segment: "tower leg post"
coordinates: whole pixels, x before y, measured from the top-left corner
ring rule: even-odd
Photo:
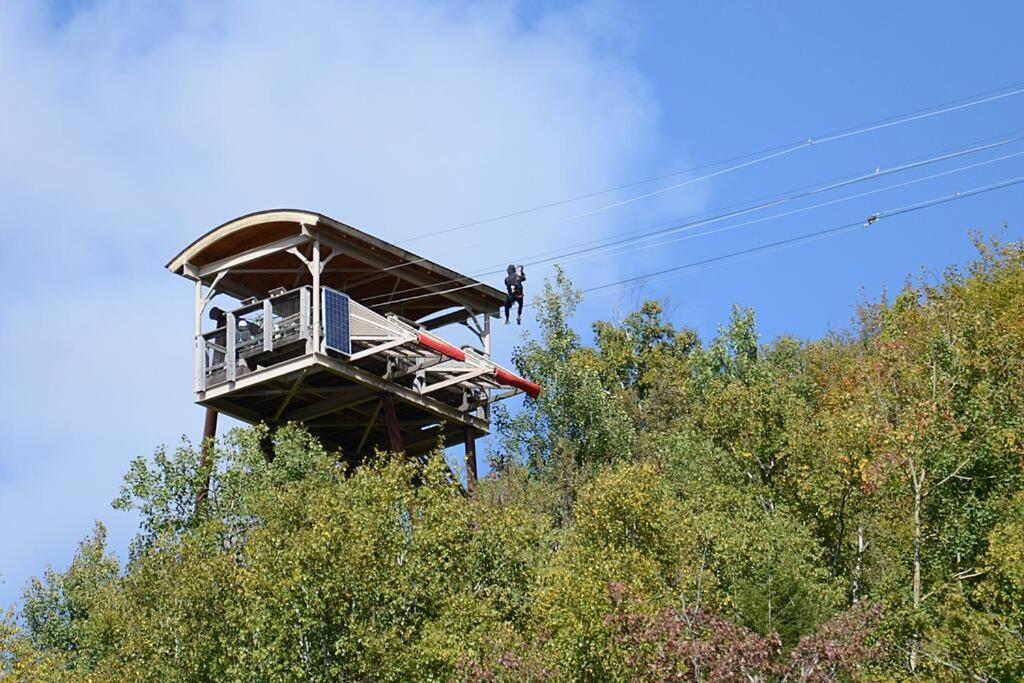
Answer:
[[[465,455],[467,474],[467,490],[471,493],[475,490],[478,476],[477,459],[475,444],[475,434],[472,428],[467,425],[464,429]]]
[[[196,496],[196,504],[197,508],[208,498],[211,474],[211,459],[216,437],[218,417],[218,412],[214,409],[207,406],[204,423],[204,428],[200,454],[200,470],[206,474],[202,485]]]
[[[389,436],[391,448],[394,452],[399,452],[404,451],[404,445],[399,425],[395,408],[393,395],[385,393],[382,399],[382,405]]]

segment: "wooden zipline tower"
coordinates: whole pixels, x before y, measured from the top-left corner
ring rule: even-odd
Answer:
[[[298,210],[272,210],[245,215],[218,226],[195,241],[167,264],[168,270],[194,281],[195,399],[208,410],[204,437],[214,436],[218,411],[250,423],[265,422],[271,427],[298,421],[330,447],[337,447],[355,465],[379,447],[419,456],[431,451],[441,438],[446,445],[464,442],[470,486],[477,474],[475,439],[489,433],[490,404],[523,392],[536,398],[541,388],[492,362],[490,324],[505,301],[504,293],[321,214]],[[435,331],[460,324],[472,331],[480,344],[458,347],[443,340]],[[233,301],[227,311],[209,306],[216,295],[225,295]]]

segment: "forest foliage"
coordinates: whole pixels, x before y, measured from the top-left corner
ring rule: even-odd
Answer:
[[[190,443],[132,462],[115,507],[138,512],[141,527],[123,564],[109,552],[102,524],[81,543],[70,567],[31,580],[19,605],[0,621],[0,680],[91,681],[477,681],[771,681],[1024,680],[1024,244],[976,241],[980,254],[969,266],[907,286],[893,299],[860,305],[853,328],[815,341],[759,338],[754,313],[739,307],[711,341],[669,323],[660,303],[648,301],[621,320],[595,323],[588,342],[571,325],[581,296],[560,270],[534,302],[540,333],[515,350],[515,365],[545,391],[516,413],[498,411],[491,473],[467,497],[440,453],[424,466],[385,452],[353,471],[295,424],[275,430],[273,461],[264,457],[265,426],[235,431],[219,443],[209,464]]]

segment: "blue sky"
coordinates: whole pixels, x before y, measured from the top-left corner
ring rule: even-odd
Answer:
[[[142,3],[108,0],[16,1],[0,4],[0,232],[6,241],[0,259],[8,296],[0,310],[0,353],[7,363],[0,401],[0,606],[15,602],[27,577],[65,563],[97,517],[109,524],[115,547],[124,549],[135,520],[109,508],[129,459],[200,431],[202,411],[191,404],[191,287],[161,268],[179,249],[205,230],[235,215],[281,205],[318,210],[393,240],[834,132],[1024,81],[1018,40],[1024,9],[1019,3],[554,2],[490,3],[294,3],[287,9],[271,2]],[[642,294],[668,299],[674,320],[710,336],[736,303],[755,307],[766,339],[787,332],[810,338],[847,325],[855,304],[926,270],[932,274],[971,258],[968,228],[1022,238],[1024,188],[1018,187],[899,217],[838,237],[652,283],[638,291],[606,290],[586,300],[577,324],[623,315]],[[563,220],[672,182],[663,181],[417,243],[415,250],[464,271],[552,249],[932,155],[1024,128],[1024,95],[808,149],[580,219]],[[1023,156],[896,190],[668,246],[568,265],[577,284],[589,287],[865,218],[875,212],[1024,174]],[[1018,144],[822,196],[825,200],[922,176],[1024,149]],[[507,356],[520,330],[500,328],[496,349]],[[530,270],[533,288],[548,270]]]

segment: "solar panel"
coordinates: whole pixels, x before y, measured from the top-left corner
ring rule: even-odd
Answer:
[[[325,346],[329,349],[345,355],[351,355],[350,323],[349,316],[349,298],[346,294],[324,287],[323,292],[324,326],[325,332]]]

